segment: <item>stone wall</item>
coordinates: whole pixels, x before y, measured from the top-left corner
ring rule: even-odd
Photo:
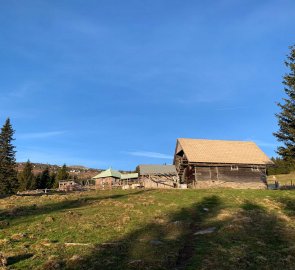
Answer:
[[[193,184],[193,183],[188,185],[188,188],[204,189],[213,188],[224,188],[243,189],[266,189],[267,187],[265,183],[261,182],[243,182],[231,181],[211,180],[200,180]]]
[[[147,176],[142,176],[140,177],[140,181],[145,188],[149,188],[164,189],[176,188],[175,184],[173,176],[169,177],[165,176],[160,176],[156,175],[151,177]]]
[[[112,185],[115,180],[113,177],[108,177],[104,178],[100,178],[95,180],[95,189],[100,189],[104,190],[107,189],[111,189],[112,187]]]

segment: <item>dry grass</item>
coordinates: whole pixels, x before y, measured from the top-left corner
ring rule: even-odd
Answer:
[[[295,194],[291,191],[235,190],[197,190],[111,191],[38,196],[12,196],[0,200],[0,259],[6,264],[5,269],[237,269],[295,269],[295,250],[294,246],[295,234]],[[217,228],[214,232],[204,235],[194,235],[197,231],[212,227]]]
[[[278,181],[280,185],[286,185],[295,184],[295,172],[293,172],[289,174],[273,175],[271,175],[267,177],[267,180],[269,184],[274,184],[275,181]]]

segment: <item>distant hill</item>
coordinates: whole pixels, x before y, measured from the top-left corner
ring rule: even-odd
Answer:
[[[84,166],[78,165],[67,165],[68,171],[69,172],[71,176],[76,176],[78,180],[79,179],[83,180],[84,179],[89,179],[93,177],[104,170],[105,169],[100,169],[88,168]],[[33,169],[33,173],[36,174],[40,173],[48,166],[51,172],[53,172],[57,173],[58,169],[62,166],[58,165],[57,165],[38,163],[33,163],[32,161]],[[26,162],[18,162],[17,165],[17,169],[18,171],[22,171],[24,167],[25,163]],[[133,171],[124,171],[120,170],[121,173],[129,173]]]
[[[86,167],[81,165],[69,165],[70,168],[77,169],[83,169],[81,170],[90,169]]]
[[[88,168],[84,166],[76,165],[70,165],[72,166],[67,166],[69,172],[71,176],[75,176],[79,179],[87,179],[91,178],[96,175],[102,171],[102,169],[98,169]],[[53,172],[57,173],[58,169],[62,166],[58,165],[57,165],[38,163],[32,163],[33,167],[33,173],[36,174],[40,173],[48,166],[51,172]],[[24,167],[25,163],[26,162],[21,162],[17,163],[17,169],[18,171],[22,171]]]

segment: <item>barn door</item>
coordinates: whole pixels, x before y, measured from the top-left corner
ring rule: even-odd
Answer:
[[[214,180],[218,180],[218,167],[209,167],[210,172],[209,170],[209,172],[211,176],[211,180],[216,181]]]

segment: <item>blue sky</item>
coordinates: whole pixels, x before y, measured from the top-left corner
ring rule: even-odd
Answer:
[[[59,164],[80,165],[97,168],[133,169],[140,163],[171,163],[177,137],[255,141],[270,156],[275,155],[276,141],[272,134],[278,128],[274,114],[279,111],[275,103],[284,97],[282,77],[287,71],[284,61],[291,45],[295,43],[295,1],[279,0],[275,1],[227,0],[213,1],[139,0],[109,0],[93,1],[71,0],[29,1],[1,1],[0,16],[0,119],[2,123],[9,116],[16,131],[17,160]]]

